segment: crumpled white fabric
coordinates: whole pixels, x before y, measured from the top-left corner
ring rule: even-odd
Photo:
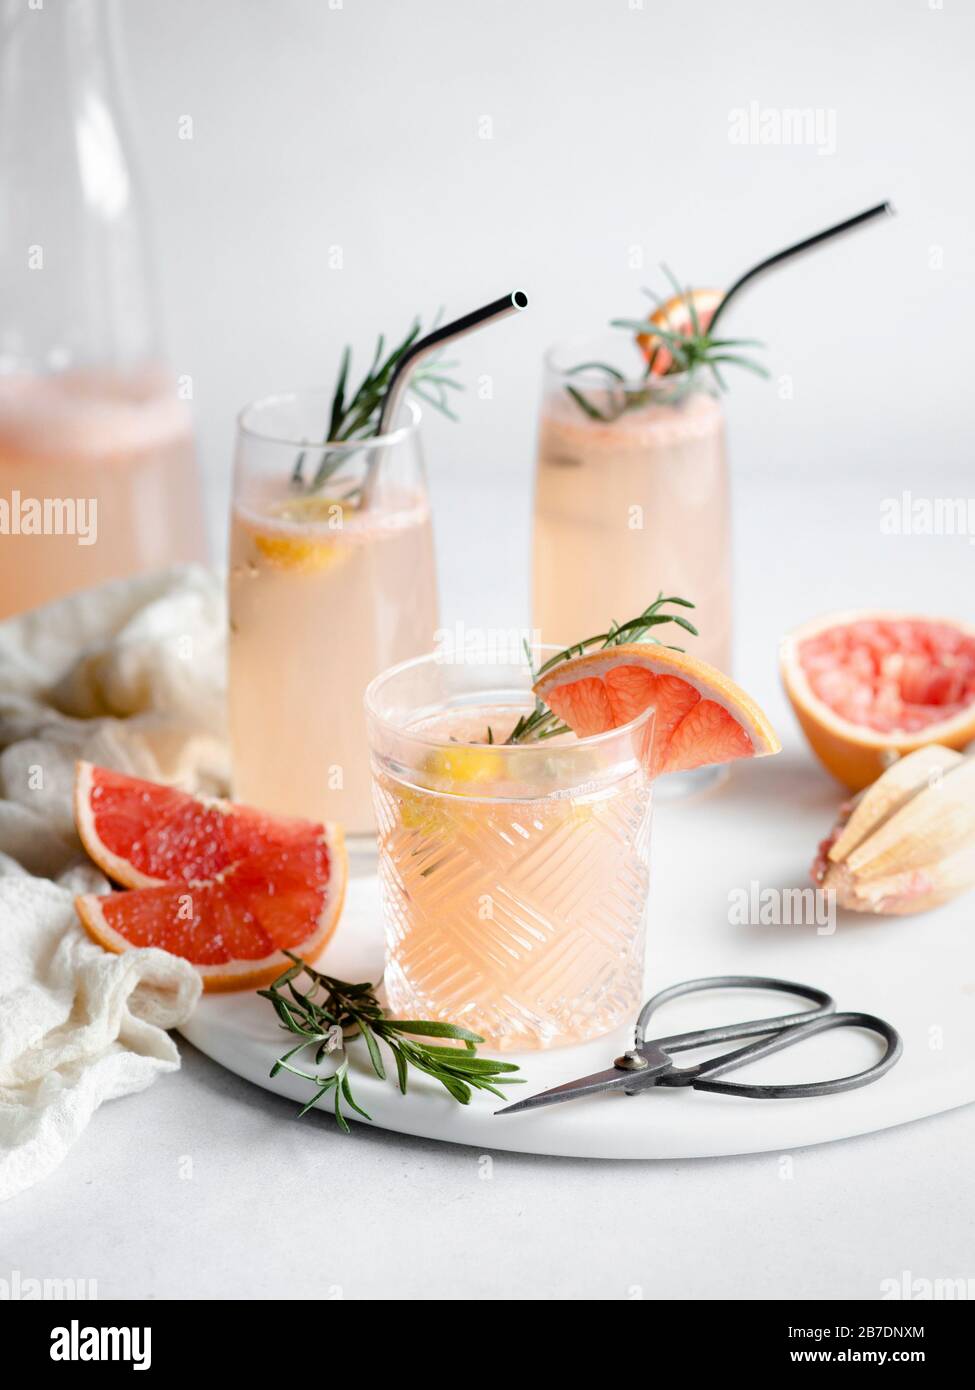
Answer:
[[[186,1021],[200,994],[199,975],[186,963],[154,948],[112,955],[91,942],[78,923],[72,900],[77,891],[107,891],[107,884],[85,855],[74,832],[71,799],[75,759],[82,758],[189,789],[224,793],[229,775],[224,724],[224,588],[216,576],[197,566],[92,589],[0,625],[0,1201],[44,1178],[57,1166],[102,1102],[146,1087],[159,1073],[179,1068],[178,1052],[166,1031]]]

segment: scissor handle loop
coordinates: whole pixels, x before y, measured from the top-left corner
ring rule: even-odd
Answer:
[[[676,1080],[682,1073],[675,1072],[673,1084],[685,1084],[702,1091],[761,1099],[788,1099],[836,1094],[870,1084],[891,1069],[900,1058],[903,1048],[901,1037],[889,1023],[875,1016],[858,1012],[843,1012],[830,1014],[784,1029],[778,1034],[704,1063],[684,1073],[683,1081]],[[766,1084],[739,1083],[714,1079],[720,1072],[734,1069],[760,1057],[799,1043],[806,1038],[834,1028],[859,1028],[878,1034],[886,1044],[884,1055],[870,1067],[849,1075],[818,1082]],[[670,1077],[661,1078],[661,1084],[671,1084]]]
[[[653,1040],[668,1051],[676,1051],[785,1029],[833,1014],[836,1006],[831,996],[822,990],[777,978],[741,975],[722,975],[685,981],[660,991],[645,1003],[638,1017],[635,1028],[636,1047],[640,1048],[646,1040],[646,1029],[652,1015],[667,1002],[689,994],[714,989],[739,988],[764,990],[794,995],[812,1001],[816,1007],[789,1014],[678,1034]]]

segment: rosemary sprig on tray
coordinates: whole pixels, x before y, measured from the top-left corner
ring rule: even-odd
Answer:
[[[283,1069],[312,1083],[317,1090],[298,1114],[303,1115],[327,1094],[333,1093],[335,1121],[346,1134],[352,1131],[342,1110],[342,1102],[368,1120],[372,1117],[355,1101],[350,1085],[347,1043],[359,1037],[364,1041],[374,1073],[383,1080],[387,1074],[379,1044],[384,1043],[393,1055],[399,1089],[406,1095],[410,1068],[436,1079],[458,1103],[468,1104],[475,1089],[488,1091],[504,1100],[496,1084],[518,1084],[523,1079],[510,1076],[520,1069],[514,1064],[476,1056],[476,1047],[484,1041],[479,1035],[450,1023],[386,1018],[371,982],[354,984],[321,974],[292,952],[285,953],[293,963],[267,988],[256,992],[271,1002],[283,1028],[301,1039],[273,1065],[271,1077]],[[332,1052],[342,1052],[342,1060],[332,1074],[321,1076],[294,1065],[292,1059],[306,1050],[312,1052],[316,1067]],[[440,1046],[426,1041],[432,1037],[463,1043],[463,1047]],[[308,977],[310,988],[300,989],[295,982],[303,975]]]
[[[682,385],[675,385],[672,399],[676,400],[692,386],[698,373],[704,369],[710,372],[721,391],[728,389],[721,370],[724,365],[740,366],[763,377],[770,376],[765,367],[732,349],[764,346],[758,340],[711,337],[701,324],[691,288],[682,286],[665,265],[663,271],[670,281],[676,296],[686,304],[690,320],[690,331],[685,333],[649,320],[624,318],[612,320],[611,327],[623,329],[653,342],[643,373],[648,384],[645,390],[627,389],[627,376],[616,367],[604,362],[585,362],[570,369],[570,375],[588,371],[600,371],[606,375],[608,400],[598,405],[575,386],[567,385],[566,392],[591,419],[611,423],[625,413],[660,399],[661,387],[669,376],[681,376]],[[662,347],[671,357],[665,370],[655,372]],[[659,309],[665,308],[664,301],[651,290],[644,289]]]
[[[621,624],[612,622],[606,631],[584,639],[549,658],[541,667],[533,671],[534,682],[549,670],[563,662],[582,655],[591,648],[604,649],[618,645],[645,640],[677,650],[683,650],[671,644],[662,643],[650,632],[654,627],[673,622],[692,635],[699,635],[695,626],[681,614],[663,612],[665,605],[675,605],[685,608],[696,607],[691,601],[675,596],[666,597],[661,593],[642,613]],[[536,697],[534,710],[520,718],[506,741],[510,744],[526,743],[552,737],[569,731],[566,725],[558,722],[557,716]],[[526,653],[531,663],[530,650],[526,643]]]
[[[375,435],[383,399],[397,364],[421,333],[421,322],[417,317],[402,341],[387,354],[385,335],[379,335],[370,367],[358,387],[349,395],[349,377],[352,355],[350,346],[344,348],[323,444],[349,444]],[[409,389],[422,400],[451,419],[457,419],[449,404],[449,390],[463,391],[463,385],[445,373],[458,364],[436,355],[418,366],[410,380]],[[306,484],[305,473],[309,450],[303,450],[297,455],[291,481],[296,485],[309,486],[312,491],[319,489],[350,457],[350,450],[322,449],[310,484]],[[435,328],[439,319],[439,313],[430,328]]]

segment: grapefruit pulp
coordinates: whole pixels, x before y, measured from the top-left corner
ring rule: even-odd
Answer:
[[[975,738],[975,630],[957,621],[882,611],[859,610],[825,616],[798,629],[783,639],[780,660],[783,683],[800,724],[816,756],[835,777],[854,791],[873,783],[895,760],[918,748],[937,743],[959,751]]]
[[[285,948],[313,960],[335,931],[344,896],[347,868],[341,829],[337,826],[269,816],[259,811],[211,798],[199,797],[85,763],[77,764],[74,816],[83,844],[100,869],[131,890],[104,895],[86,894],[76,899],[77,912],[88,933],[105,948],[117,952],[133,947],[158,947],[189,960],[201,974],[205,990],[248,988],[270,980],[286,966]]]
[[[636,643],[610,647],[565,661],[544,674],[534,686],[535,694],[580,737],[595,735],[626,724],[652,705],[655,712],[650,771],[653,776],[779,752],[780,743],[764,713],[743,689],[717,669],[685,653],[656,644]]]

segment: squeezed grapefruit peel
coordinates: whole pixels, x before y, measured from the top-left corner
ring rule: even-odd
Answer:
[[[902,915],[923,911],[942,904],[975,885],[975,760],[941,745],[929,745],[905,755],[867,789],[844,805],[830,835],[822,842],[812,869],[812,878],[822,889],[834,892],[839,906],[856,911],[887,915]]]

